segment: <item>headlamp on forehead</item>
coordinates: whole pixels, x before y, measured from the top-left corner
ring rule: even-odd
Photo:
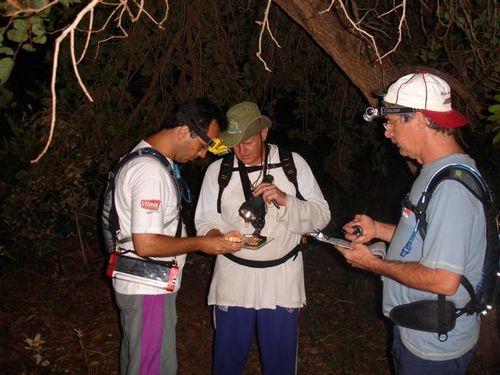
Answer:
[[[229,150],[228,146],[224,144],[222,139],[221,138],[217,138],[213,139],[206,137],[210,140],[207,143],[209,147],[208,146],[208,151],[209,151],[215,155],[223,155],[229,153],[230,150]]]
[[[229,147],[222,142],[224,141],[220,138],[210,138],[204,130],[198,125],[196,121],[186,114],[181,112],[177,114],[178,120],[185,124],[199,137],[208,144],[208,151],[217,156],[225,154],[229,152]]]
[[[368,122],[370,122],[377,118],[380,118],[389,115],[394,114],[398,115],[405,114],[410,114],[418,111],[417,109],[400,107],[367,107],[363,115],[363,119]]]

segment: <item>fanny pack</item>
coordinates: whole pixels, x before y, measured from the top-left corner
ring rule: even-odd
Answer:
[[[396,306],[390,311],[389,318],[396,325],[416,330],[434,333],[438,333],[438,339],[442,342],[446,341],[448,337],[447,333],[455,327],[456,319],[465,312],[456,308],[455,304],[450,301],[446,301],[444,296],[438,295],[438,300],[424,300]]]
[[[143,259],[128,256],[115,251],[110,254],[109,260],[106,272],[107,277],[134,282],[167,290],[169,292],[173,292],[177,281],[178,272],[179,268],[175,260],[166,262],[150,259]]]

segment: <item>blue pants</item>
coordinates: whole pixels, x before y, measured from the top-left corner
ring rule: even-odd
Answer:
[[[243,373],[252,345],[255,328],[257,332],[257,340],[259,347],[264,375],[292,375],[296,374],[298,340],[298,322],[299,312],[298,308],[289,309],[281,307],[274,309],[263,309],[257,310],[249,308],[236,307],[214,306],[215,332],[214,357],[214,375],[239,375]]]
[[[395,326],[393,331],[394,333],[394,339],[392,347],[392,354],[395,371],[397,375],[461,375],[466,373],[467,368],[477,349],[477,344],[472,348],[460,357],[454,359],[441,361],[426,360],[416,356],[405,347],[401,339],[399,329]]]

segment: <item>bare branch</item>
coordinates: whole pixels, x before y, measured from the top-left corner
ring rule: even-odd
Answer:
[[[86,31],[87,35],[83,49],[81,55],[76,64],[79,64],[83,59],[86,54],[90,41],[92,35],[92,31],[94,15],[94,11],[93,8],[89,15],[89,25],[87,30]]]
[[[258,51],[256,55],[260,61],[264,64],[265,71],[271,72],[272,71],[268,66],[265,60],[261,57],[262,53],[262,41],[265,29],[268,32],[271,38],[278,48],[282,48],[278,42],[275,38],[269,26],[269,12],[272,0],[268,0],[264,14],[264,17],[262,21],[256,21],[261,27],[259,34]]]
[[[361,34],[370,40],[370,42],[374,49],[377,59],[376,59],[381,65],[383,59],[394,52],[400,44],[402,40],[402,28],[404,23],[406,19],[406,0],[402,0],[402,2],[398,5],[396,5],[388,11],[380,15],[379,18],[382,18],[390,13],[395,12],[398,8],[402,8],[402,14],[399,21],[398,28],[398,39],[396,43],[393,48],[381,56],[375,39],[373,35],[369,33],[359,26],[361,24],[362,20],[356,23],[349,14],[343,1],[342,0],[338,0],[338,3],[344,15],[353,28]],[[337,0],[331,0],[329,6],[325,10],[318,12],[321,14],[331,11],[334,5]]]
[[[87,13],[92,9],[94,9],[101,0],[93,0],[78,13],[74,21],[69,25],[66,28],[56,40],[54,46],[54,50],[51,83],[51,92],[52,98],[51,102],[52,106],[51,111],[51,121],[48,139],[44,148],[41,152],[31,163],[35,163],[39,161],[47,151],[52,141],[55,128],[56,115],[57,105],[56,82],[58,62],[60,46],[61,42],[72,32]]]
[[[164,0],[165,5],[165,9],[164,18],[160,20],[158,24],[160,25],[164,25],[162,24],[165,23],[168,17],[169,11],[169,4],[168,0]]]
[[[321,14],[325,13],[330,12],[330,11],[332,8],[336,0],[331,0],[330,5],[329,4],[328,8],[324,9],[324,10],[319,12],[319,14]]]
[[[81,88],[89,100],[89,101],[93,102],[94,101],[90,94],[84,85],[78,70],[77,63],[75,55],[74,30],[75,32],[74,28],[70,33],[70,52],[73,69],[78,82]]]
[[[79,73],[78,66],[85,56],[88,50],[91,36],[105,30],[111,21],[116,22],[116,26],[122,33],[122,35],[114,35],[98,42],[98,47],[102,43],[112,39],[129,37],[122,25],[123,16],[128,14],[132,22],[136,22],[140,17],[143,14],[159,27],[163,29],[162,25],[167,19],[169,7],[168,0],[164,0],[166,5],[166,11],[161,21],[156,21],[144,8],[144,0],[131,0],[138,8],[136,15],[129,9],[129,0],[119,0],[115,3],[111,3],[104,0],[91,0],[83,9],[79,11],[74,20],[67,26],[63,30],[59,36],[55,39],[51,81],[51,119],[49,127],[49,133],[47,141],[43,149],[37,157],[30,162],[37,163],[47,152],[52,142],[55,129],[57,109],[57,99],[56,86],[58,63],[61,43],[69,36],[71,62],[73,67],[74,73],[80,87],[89,101],[93,102],[93,99],[83,82]],[[94,10],[98,5],[111,6],[115,8],[107,19],[103,27],[97,30],[93,30]],[[78,60],[76,59],[75,48],[75,31],[83,31],[87,34],[82,52]],[[82,21],[88,14],[89,22],[88,27],[84,30],[79,29],[78,27]],[[59,1],[54,1],[49,4],[53,5]],[[49,8],[48,4],[45,8]],[[117,14],[115,18],[112,17]]]
[[[382,56],[379,58],[382,59],[394,52],[400,44],[402,40],[402,26],[406,19],[406,0],[403,0],[402,3],[392,9],[391,11],[395,11],[398,7],[402,7],[402,13],[399,24],[398,25],[398,39],[396,43],[391,50],[386,53]]]

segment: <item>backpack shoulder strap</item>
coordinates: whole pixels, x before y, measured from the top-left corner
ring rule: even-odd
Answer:
[[[220,168],[218,178],[219,189],[217,201],[217,212],[221,214],[221,199],[224,189],[227,187],[232,176],[233,171],[234,153],[229,153],[222,158],[222,162]]]
[[[287,178],[294,186],[296,190],[296,197],[301,200],[305,200],[305,199],[300,192],[297,179],[297,170],[291,152],[285,148],[279,147],[280,164],[274,166],[276,167],[280,166],[282,167]],[[219,189],[217,201],[217,212],[221,214],[221,200],[224,189],[227,187],[233,172],[235,169],[233,165],[234,161],[234,153],[230,153],[223,157],[219,172],[218,179]]]
[[[114,199],[115,181],[117,175],[124,165],[133,159],[139,156],[147,156],[154,157],[164,165],[168,172],[172,174],[172,168],[169,162],[161,153],[150,147],[144,147],[127,154],[124,156],[117,162],[109,173],[107,178],[107,182],[104,194],[103,211],[102,223],[106,230],[104,230],[104,238],[106,250],[109,252],[113,251],[115,245],[117,240],[117,235],[120,231],[119,224],[119,220]],[[176,236],[180,236],[182,229],[182,221],[179,215],[179,224],[176,232]],[[176,179],[172,176],[177,189],[177,197],[180,206],[179,188]],[[130,239],[123,239],[122,242]],[[106,218],[106,212],[108,213]]]
[[[444,167],[433,175],[431,179],[428,183],[419,201],[416,206],[416,210],[417,218],[420,218],[418,225],[419,226],[418,230],[423,240],[425,237],[427,228],[426,213],[427,208],[433,193],[438,185],[445,180],[453,180],[459,182],[479,200],[483,203],[486,212],[488,206],[493,203],[494,199],[490,189],[483,178],[478,171],[471,167],[461,164],[452,164]]]
[[[279,153],[281,165],[286,175],[290,182],[292,182],[296,190],[296,197],[301,200],[306,201],[302,195],[299,190],[297,178],[297,170],[294,162],[293,157],[291,152],[285,148],[279,147]]]

